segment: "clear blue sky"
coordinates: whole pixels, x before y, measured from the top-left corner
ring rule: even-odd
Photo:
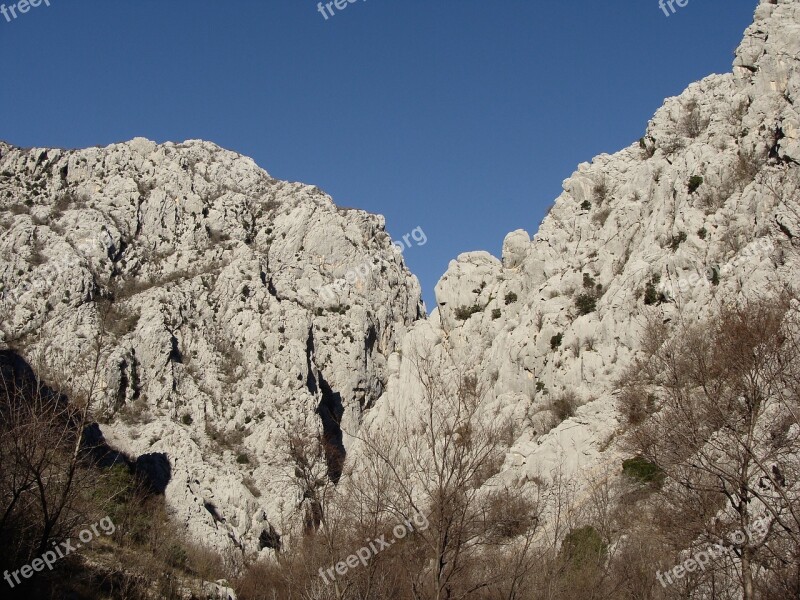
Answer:
[[[638,139],[663,98],[679,93],[689,83],[713,72],[729,72],[734,50],[755,9],[756,0],[694,0],[667,18],[654,0],[581,0],[550,2],[532,0],[360,0],[325,21],[313,0],[51,0],[9,22],[0,16],[0,138],[20,146],[78,147],[103,145],[140,136],[160,141],[202,138],[250,156],[275,177],[317,184],[339,204],[385,214],[390,233],[397,238],[421,225],[428,237],[427,245],[406,250],[407,264],[420,277],[429,309],[433,307],[433,288],[451,260],[463,251],[484,249],[499,255],[505,233],[521,227],[534,233],[545,211],[577,164],[599,153],[615,151]]]

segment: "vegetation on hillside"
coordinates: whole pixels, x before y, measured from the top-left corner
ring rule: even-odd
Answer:
[[[51,390],[11,351],[0,356],[0,557],[3,569],[14,571],[103,517],[114,520],[115,530],[5,593],[4,598],[209,598],[201,582],[227,579],[242,600],[386,600],[390,599],[649,600],[720,598],[783,600],[800,595],[800,309],[792,297],[777,298],[722,306],[707,322],[670,325],[650,307],[640,356],[618,383],[620,412],[628,420],[620,436],[628,457],[605,473],[586,474],[592,484],[584,490],[558,466],[519,488],[497,478],[514,435],[512,419],[486,420],[484,411],[490,395],[468,368],[451,364],[431,347],[412,355],[424,402],[402,416],[390,411],[386,426],[360,434],[366,457],[356,472],[350,465],[335,485],[328,477],[324,437],[290,429],[286,442],[305,529],[271,534],[259,560],[239,553],[221,556],[188,543],[168,514],[162,496],[132,462],[90,435],[97,351],[86,358],[86,385],[68,397]],[[721,543],[725,551],[709,558],[703,569],[674,571],[690,557]],[[560,419],[574,414],[575,399],[563,394],[551,402]]]

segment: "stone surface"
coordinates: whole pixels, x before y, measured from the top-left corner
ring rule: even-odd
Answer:
[[[614,402],[615,381],[638,352],[644,315],[655,311],[664,321],[699,320],[721,302],[762,294],[798,283],[800,160],[797,101],[800,90],[800,3],[796,0],[761,3],[736,55],[732,74],[710,76],[665,102],[650,122],[642,139],[613,155],[601,155],[582,165],[563,183],[563,192],[531,241],[523,229],[510,233],[503,243],[502,262],[483,252],[464,253],[453,261],[435,289],[438,307],[427,321],[417,323],[403,341],[402,354],[393,359],[388,389],[367,421],[370,427],[389,427],[389,415],[403,415],[422,402],[413,356],[416,348],[431,348],[477,375],[480,386],[488,390],[484,412],[486,423],[509,421],[517,425],[507,446],[505,464],[489,485],[529,486],[558,472],[573,480],[604,470],[620,471],[622,455],[616,443],[623,427]],[[582,405],[575,416],[553,427],[552,398],[573,393]],[[596,296],[596,310],[581,315],[575,301],[581,293]],[[665,301],[645,302],[648,282]]]
[[[663,104],[648,125],[641,140],[612,155],[604,154],[578,166],[533,238],[521,229],[506,236],[501,260],[483,251],[461,254],[436,285],[437,308],[423,320],[418,283],[392,251],[380,217],[339,209],[315,187],[276,181],[245,158],[203,142],[158,145],[142,139],[114,146],[76,151],[0,147],[0,280],[4,289],[0,339],[74,384],[88,373],[72,366],[90,352],[101,325],[96,299],[114,298],[97,402],[105,412],[104,434],[112,444],[135,455],[165,451],[173,469],[166,499],[191,533],[220,548],[233,543],[254,551],[264,530],[289,528],[300,500],[290,483],[287,437],[298,426],[304,432],[320,428],[317,407],[340,414],[348,460],[356,464],[364,451],[348,432],[391,426],[391,419],[421,405],[422,393],[412,357],[422,347],[474,373],[487,393],[482,417],[488,423],[514,422],[503,465],[488,485],[534,486],[557,471],[572,478],[619,467],[621,425],[614,398],[615,381],[638,352],[644,315],[653,311],[666,322],[701,319],[719,304],[798,284],[800,231],[800,113],[800,0],[761,2],[735,56],[732,73],[707,77]],[[552,400],[567,393],[580,401],[574,417],[555,423]],[[346,286],[325,287],[364,263],[376,266]]]
[[[110,443],[134,456],[165,451],[172,466],[166,494],[169,505],[194,536],[221,549],[233,543],[253,551],[268,523],[280,528],[294,514],[298,499],[286,481],[289,468],[286,439],[289,431],[315,432],[321,421],[315,413],[323,398],[321,382],[326,382],[347,426],[359,423],[363,410],[378,400],[387,379],[386,362],[405,328],[423,315],[419,285],[393,250],[381,217],[338,208],[316,187],[274,180],[249,159],[201,141],[161,145],[140,138],[124,144],[77,151],[0,147],[0,280],[3,292],[0,325],[4,343],[19,349],[51,378],[79,391],[91,373],[72,367],[91,354],[101,329],[106,329],[94,408],[103,416],[102,431]],[[364,277],[337,288],[335,294],[321,294],[322,288],[361,264],[379,265]],[[109,315],[101,308],[103,299],[114,300]]]

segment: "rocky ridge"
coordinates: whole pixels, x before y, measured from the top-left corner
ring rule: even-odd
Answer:
[[[232,543],[250,551],[271,546],[296,517],[299,497],[289,481],[288,436],[322,426],[339,453],[328,457],[328,474],[336,478],[344,455],[356,463],[363,451],[354,435],[361,427],[380,428],[422,402],[414,355],[421,346],[472,371],[488,398],[482,412],[487,422],[509,423],[505,459],[489,485],[532,486],[558,468],[569,477],[618,465],[620,421],[614,394],[615,380],[638,353],[644,315],[655,310],[665,322],[691,321],[706,317],[719,303],[796,285],[798,269],[800,163],[800,0],[762,1],[736,55],[732,73],[707,77],[665,103],[652,119],[642,139],[613,155],[602,155],[578,167],[533,238],[523,229],[507,235],[500,260],[483,251],[463,254],[453,261],[435,289],[438,307],[424,320],[418,285],[392,250],[380,217],[339,209],[317,188],[276,181],[247,159],[203,142],[157,145],[145,140],[76,152],[0,147],[0,277],[5,293],[0,325],[6,343],[36,362],[65,370],[90,348],[103,326],[110,330],[103,365],[103,432],[114,445],[136,456],[166,452],[173,472],[166,496],[176,515],[194,535],[222,549]],[[330,298],[319,290],[365,261],[377,267]],[[576,414],[560,423],[553,399],[575,398]],[[113,310],[102,312],[104,298]]]
[[[161,145],[140,138],[127,143],[76,151],[0,147],[0,280],[3,292],[0,322],[4,344],[19,351],[42,370],[42,375],[78,395],[89,372],[74,367],[91,354],[96,339],[102,335],[101,386],[94,400],[106,440],[132,456],[167,454],[172,472],[165,496],[176,517],[195,537],[223,550],[232,544],[251,552],[279,542],[274,532],[295,518],[296,491],[287,485],[287,436],[316,429],[322,416],[326,435],[336,444],[338,421],[351,426],[379,398],[386,382],[386,362],[406,327],[424,314],[418,280],[408,272],[385,231],[383,217],[336,207],[328,196],[315,187],[275,180],[246,158],[201,141]],[[331,290],[324,287],[365,263],[371,266],[366,274]],[[333,475],[344,456],[328,456]]]
[[[735,57],[732,73],[707,77],[666,102],[651,120],[642,139],[615,154],[597,156],[563,182],[563,191],[534,236],[520,229],[505,237],[501,260],[485,252],[468,252],[453,260],[436,287],[437,307],[428,319],[414,324],[393,361],[388,390],[368,419],[369,427],[385,427],[391,415],[402,415],[421,403],[423,394],[414,356],[416,348],[472,370],[487,398],[482,413],[489,424],[511,423],[505,462],[487,486],[531,487],[558,472],[570,480],[584,479],[593,472],[619,472],[621,453],[616,444],[623,429],[615,398],[615,382],[639,352],[645,314],[656,311],[665,322],[695,321],[707,316],[722,302],[796,288],[800,271],[800,111],[800,2],[793,0],[760,3]],[[559,423],[558,398],[576,402],[575,415]]]

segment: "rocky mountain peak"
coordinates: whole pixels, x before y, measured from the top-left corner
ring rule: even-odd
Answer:
[[[465,252],[452,261],[436,287],[437,308],[425,319],[419,285],[390,241],[382,217],[339,208],[317,187],[276,180],[249,159],[203,141],[159,144],[139,138],[123,144],[81,150],[21,149],[0,143],[0,331],[3,345],[15,349],[71,393],[79,391],[88,371],[78,368],[101,339],[101,384],[95,406],[107,442],[132,456],[168,455],[172,471],[165,496],[176,517],[197,539],[221,549],[233,545],[249,552],[276,546],[280,533],[315,517],[302,492],[292,485],[292,445],[305,438],[324,439],[326,476],[338,483],[344,463],[359,464],[368,454],[356,433],[386,430],[424,403],[419,352],[468,372],[484,395],[481,414],[487,424],[504,424],[504,459],[487,482],[528,491],[556,466],[568,477],[597,471],[619,460],[616,381],[640,352],[643,320],[654,313],[665,324],[701,320],[719,304],[797,285],[800,166],[800,0],[761,2],[728,74],[710,76],[665,101],[636,142],[614,154],[604,154],[578,166],[534,236],[522,229],[507,234],[500,259],[485,252]]]
[[[2,147],[0,162],[0,266],[3,342],[36,363],[49,365],[42,375],[77,394],[87,373],[70,369],[91,353],[95,340],[102,339],[102,387],[94,402],[106,439],[132,456],[165,452],[172,462],[172,478],[167,489],[168,502],[197,538],[223,549],[231,543],[256,551],[268,519],[280,523],[282,507],[294,505],[293,490],[273,485],[287,468],[286,443],[291,431],[313,435],[319,428],[334,437],[340,423],[358,423],[364,410],[378,400],[387,381],[386,362],[406,327],[424,315],[418,280],[409,273],[386,232],[383,218],[361,211],[340,209],[317,187],[275,180],[250,159],[203,141],[159,144],[140,138],[126,143],[74,151]]]

